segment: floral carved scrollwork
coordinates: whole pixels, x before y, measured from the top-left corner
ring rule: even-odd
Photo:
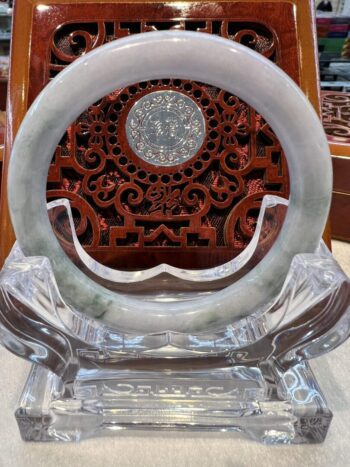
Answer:
[[[51,47],[52,54],[56,57],[56,63],[51,65],[51,69],[55,71],[60,71],[69,63],[73,62],[78,57],[88,52],[101,45],[107,41],[105,23],[102,21],[95,23],[89,23],[89,25],[85,25],[80,29],[76,29],[76,24],[69,24],[62,26],[65,34],[55,34]]]
[[[51,77],[61,70],[68,64],[72,62],[78,57],[109,41],[121,38],[134,33],[149,32],[166,29],[189,30],[219,35],[243,44],[274,61],[278,62],[278,40],[275,32],[260,22],[244,22],[228,20],[216,21],[204,20],[200,21],[182,20],[175,20],[168,22],[144,20],[140,21],[118,22],[104,21],[80,23],[67,23],[58,28],[53,38],[51,46],[51,57],[49,66]]]
[[[221,35],[244,45],[258,52],[268,58],[277,61],[277,39],[273,31],[261,24],[251,23],[243,23],[228,21],[223,21],[221,28]]]
[[[171,216],[181,213],[181,193],[179,188],[172,189],[167,185],[162,184],[159,186],[150,186],[145,195],[145,199],[152,204],[149,208],[149,212],[159,215]]]
[[[49,174],[48,189],[50,198],[67,197],[72,201],[80,240],[85,248],[93,255],[97,252],[112,252],[116,259],[114,263],[118,268],[118,254],[123,255],[123,248],[137,249],[145,254],[154,247],[170,254],[161,260],[180,266],[185,264],[173,257],[174,247],[192,252],[194,247],[227,252],[224,257],[228,259],[239,253],[249,242],[253,234],[262,198],[267,192],[287,196],[289,191],[287,167],[279,142],[263,118],[237,97],[207,84],[175,79],[164,79],[135,84],[106,96],[86,110],[69,128],[57,148]],[[138,100],[150,93],[163,90],[180,92],[191,99],[203,115],[206,128],[203,144],[194,156],[177,165],[159,166],[137,156],[130,146],[125,129],[130,111]],[[80,55],[106,42],[129,34],[166,28],[162,23],[146,21],[142,22],[106,22],[66,24],[57,30],[52,44],[49,71],[51,77]],[[198,30],[220,35],[242,43],[258,51],[272,60],[278,60],[278,42],[273,31],[258,23],[242,23],[231,21],[180,21],[167,24],[167,28]],[[210,266],[216,263],[215,255],[211,254]],[[139,266],[129,261],[128,266],[133,268]],[[150,256],[148,266],[154,265]]]

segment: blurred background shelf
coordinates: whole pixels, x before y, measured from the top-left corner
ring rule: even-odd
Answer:
[[[330,89],[342,91],[348,91],[350,88],[350,17],[348,16],[333,14],[334,13],[319,13],[316,19],[320,72],[321,89]]]
[[[12,4],[5,2],[0,2],[0,111],[5,111],[6,109],[7,86],[9,67],[9,60],[10,46],[11,36],[12,14]]]

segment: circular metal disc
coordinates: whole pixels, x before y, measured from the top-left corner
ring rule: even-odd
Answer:
[[[131,109],[128,115],[126,125],[126,133],[129,144],[134,153],[143,160],[157,166],[173,166],[185,162],[194,156],[203,144],[205,133],[205,122],[204,117],[198,105],[189,97],[177,91],[166,90],[149,93],[138,100]]]

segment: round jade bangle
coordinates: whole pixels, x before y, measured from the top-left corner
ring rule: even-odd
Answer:
[[[26,255],[47,256],[50,260],[61,295],[71,307],[121,330],[144,333],[164,331],[198,332],[221,327],[261,309],[279,292],[295,254],[315,251],[322,234],[330,205],[332,172],[328,144],[320,121],[304,94],[284,72],[264,57],[237,43],[211,35],[180,31],[167,31],[135,35],[106,44],[83,56],[70,65],[48,84],[31,106],[19,130],[14,144],[9,168],[8,187],[9,204],[14,228],[19,243]],[[270,251],[256,267],[232,285],[211,295],[188,301],[166,302],[146,302],[110,291],[91,280],[75,266],[64,253],[53,232],[48,218],[45,193],[48,170],[52,155],[66,128],[92,103],[116,89],[123,88],[137,82],[164,78],[177,78],[205,82],[238,96],[262,114],[279,138],[287,158],[291,182],[290,202],[286,218],[279,236]]]

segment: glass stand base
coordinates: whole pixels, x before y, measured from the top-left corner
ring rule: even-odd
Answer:
[[[285,372],[272,367],[261,368],[252,366],[228,366],[209,368],[206,358],[206,369],[197,368],[190,362],[183,364],[183,368],[171,368],[169,360],[153,366],[157,371],[147,369],[147,363],[136,362],[134,370],[129,363],[123,368],[101,369],[99,365],[79,369],[72,380],[63,384],[61,379],[53,373],[37,365],[33,365],[16,412],[16,417],[22,438],[27,441],[77,441],[94,436],[110,434],[117,435],[120,430],[187,430],[237,432],[266,444],[287,443],[309,443],[322,442],[325,438],[332,416],[331,412],[307,362],[296,364]]]

